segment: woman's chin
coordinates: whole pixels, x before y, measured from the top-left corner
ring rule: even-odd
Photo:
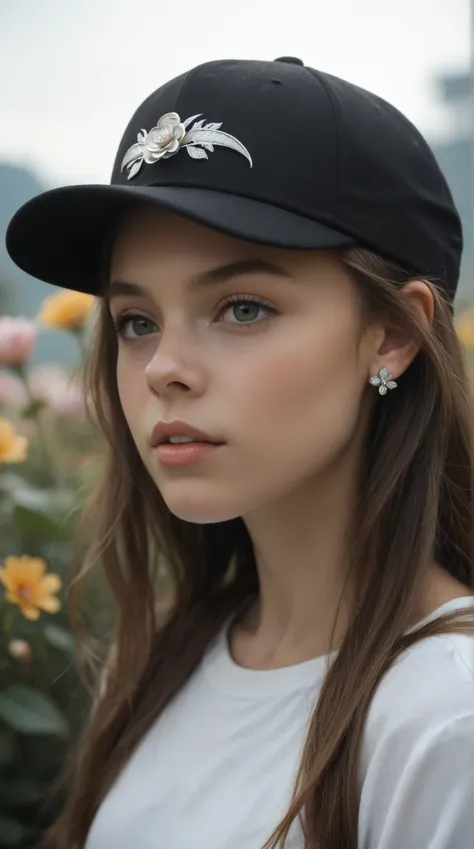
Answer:
[[[184,521],[199,524],[219,523],[231,520],[241,516],[244,511],[242,504],[238,504],[234,496],[226,499],[222,494],[200,492],[191,493],[189,483],[183,487],[187,489],[180,494],[176,491],[172,492],[170,487],[161,487],[161,494],[170,512],[178,518]]]
[[[224,522],[236,518],[242,514],[236,513],[230,514],[223,511],[216,505],[215,510],[210,509],[203,511],[202,506],[197,504],[196,505],[176,506],[168,504],[171,513],[181,520],[196,524],[214,524]]]

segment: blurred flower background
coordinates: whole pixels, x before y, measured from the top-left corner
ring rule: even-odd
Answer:
[[[71,558],[71,543],[79,511],[95,477],[99,440],[87,418],[79,375],[86,343],[87,324],[94,299],[63,290],[47,298],[34,318],[7,316],[0,317],[0,846],[36,847],[42,829],[55,813],[44,805],[45,795],[65,757],[74,729],[79,727],[84,694],[74,664],[75,646],[65,608],[65,594]],[[55,362],[32,365],[35,345],[46,325],[73,336],[77,351],[77,363],[67,368]],[[97,604],[99,628],[107,628],[107,623],[99,618],[108,607],[101,597],[101,587],[95,581],[90,606],[92,616]]]
[[[455,315],[456,329],[465,352],[474,389],[474,207],[473,200],[474,100],[469,63],[469,0],[403,0],[382,5],[374,0],[334,0],[330,5],[307,0],[294,0],[290,8],[267,0],[243,0],[237,5],[208,0],[205,8],[188,0],[158,8],[151,0],[142,0],[139,19],[148,23],[130,39],[130,6],[123,0],[87,0],[65,4],[27,1],[0,5],[0,93],[3,111],[0,132],[0,232],[18,207],[38,192],[66,183],[108,182],[117,142],[136,105],[163,81],[200,62],[229,56],[270,59],[287,54],[299,56],[308,64],[354,81],[393,102],[424,131],[448,180],[464,222],[465,253]],[[2,242],[0,246],[0,847],[31,848],[55,812],[44,808],[45,794],[60,767],[83,714],[85,699],[75,666],[75,647],[65,606],[73,536],[84,501],[96,477],[102,439],[87,418],[80,377],[95,302],[92,297],[49,286],[22,273],[8,259]],[[99,638],[112,627],[107,591],[98,574],[86,579],[87,612]]]

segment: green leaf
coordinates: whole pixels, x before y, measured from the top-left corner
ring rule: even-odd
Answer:
[[[46,400],[42,398],[38,398],[29,402],[26,407],[24,407],[21,413],[21,417],[24,419],[30,419],[35,418],[40,411],[50,406]]]
[[[50,505],[49,493],[47,489],[40,490],[25,484],[23,486],[17,487],[13,494],[15,504],[29,510],[47,512]]]
[[[14,474],[8,474],[0,477],[0,489],[9,495],[11,513],[9,523],[14,526],[17,522],[22,533],[48,539],[58,534],[58,524],[51,505],[48,490],[35,489],[20,477]]]
[[[36,488],[19,476],[13,473],[7,473],[0,476],[0,491],[7,494],[14,506],[20,507],[46,517],[56,525],[63,521],[78,505],[78,496],[71,488]]]
[[[18,524],[22,532],[28,535],[43,539],[49,539],[57,537],[61,532],[56,522],[43,513],[28,508],[20,505],[16,505],[13,512],[13,518]]]
[[[27,778],[22,779],[5,781],[0,783],[0,797],[10,805],[30,805],[35,803],[41,799],[45,790],[37,783]],[[0,833],[0,846],[1,844],[1,831]]]
[[[11,472],[4,472],[0,477],[0,489],[10,495],[12,495],[18,490],[25,488],[29,488],[30,486],[21,475]]]
[[[49,697],[30,687],[18,684],[10,686],[0,694],[0,717],[7,725],[15,730],[25,734],[42,735],[50,735],[62,737],[67,737],[69,733],[67,720],[56,705]]]
[[[68,653],[74,654],[76,648],[74,639],[71,633],[57,625],[53,624],[48,624],[44,629],[44,636],[51,645],[59,649]]]
[[[0,845],[3,847],[11,847],[18,846],[30,832],[19,822],[9,817],[1,816],[0,819]]]
[[[14,759],[15,752],[13,738],[10,730],[0,728],[0,767],[9,765]]]

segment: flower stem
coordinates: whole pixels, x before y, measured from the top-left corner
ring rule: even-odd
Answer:
[[[83,361],[86,356],[87,350],[86,345],[86,341],[84,332],[84,328],[79,325],[72,330],[77,340],[78,345]]]
[[[54,469],[53,479],[55,480],[59,477],[55,458],[51,452],[47,434],[44,427],[44,423],[41,414],[41,410],[34,410],[34,416],[39,440],[43,454],[48,466],[49,470]],[[23,366],[19,366],[17,370],[24,384],[30,404],[34,405],[37,400],[32,390],[26,370]]]
[[[17,612],[12,603],[5,602],[5,607],[2,626],[4,634],[8,637],[10,634],[11,628],[16,617]]]

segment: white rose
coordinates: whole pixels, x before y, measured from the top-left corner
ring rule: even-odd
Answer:
[[[186,132],[184,125],[181,122],[178,113],[165,113],[159,120],[157,125],[151,129],[143,140],[144,149],[144,159],[146,163],[151,164],[164,157],[168,157],[176,153]]]

